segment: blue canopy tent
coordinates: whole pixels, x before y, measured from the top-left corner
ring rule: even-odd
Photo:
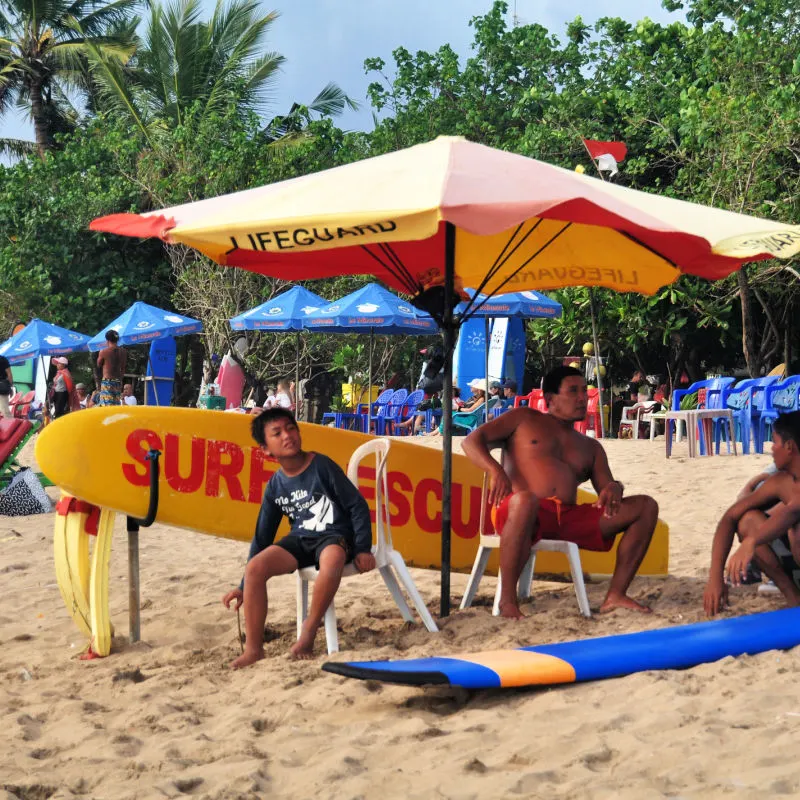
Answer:
[[[306,329],[334,333],[350,333],[368,329],[370,334],[368,387],[372,387],[372,362],[374,335],[376,331],[380,334],[434,335],[439,332],[438,325],[430,315],[418,309],[377,283],[368,285],[308,315],[306,319]],[[372,404],[368,403],[368,422],[371,421]]]
[[[495,318],[506,318],[515,317],[528,319],[537,318],[559,318],[562,314],[562,305],[543,294],[533,291],[527,291],[497,295],[490,298],[483,294],[477,294],[473,289],[466,289],[471,299],[460,303],[456,308],[456,313],[461,314],[463,320],[475,317],[483,317],[485,321],[485,340],[484,344],[485,360],[486,401],[484,406],[486,419],[488,422],[489,406],[489,341],[490,319]]]
[[[305,322],[314,312],[329,305],[328,301],[301,286],[295,286],[260,305],[229,320],[232,330],[253,330],[296,331],[295,401],[297,414],[299,414],[301,401],[299,376],[300,332],[307,327]]]
[[[106,333],[110,330],[115,330],[119,336],[119,344],[123,346],[143,344],[168,337],[173,337],[201,332],[203,328],[201,321],[180,315],[175,312],[157,308],[141,301],[137,301],[122,314],[107,325],[89,341],[89,349],[93,352],[101,350],[106,344]],[[148,356],[151,377],[154,382],[158,377]],[[154,390],[153,395],[158,405],[158,393]]]

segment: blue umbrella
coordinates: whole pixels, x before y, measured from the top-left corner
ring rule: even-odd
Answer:
[[[486,295],[477,293],[472,289],[465,289],[472,299],[459,303],[455,312],[468,318],[476,316],[485,318],[485,369],[486,391],[485,416],[488,422],[489,380],[489,332],[490,318],[507,318],[511,317],[532,318],[556,318],[562,315],[562,304],[536,291],[525,291],[493,296],[488,299]]]
[[[177,336],[201,332],[203,328],[201,321],[180,315],[174,312],[160,309],[137,300],[131,307],[105,327],[89,341],[89,349],[94,352],[104,348],[106,332],[113,329],[119,334],[119,345],[134,345],[144,343],[167,336]]]
[[[299,374],[300,340],[300,331],[306,327],[306,320],[311,314],[328,305],[328,301],[301,286],[296,286],[264,303],[229,320],[232,330],[254,330],[297,331],[296,345],[295,394],[296,411],[300,411]]]
[[[388,334],[432,335],[439,333],[438,325],[430,315],[418,309],[378,284],[368,285],[309,315],[306,320],[306,327],[311,330],[333,333],[351,333],[361,330],[370,330],[369,355],[369,386],[371,392],[372,380],[372,358],[374,333]]]
[[[0,355],[5,355],[9,362],[13,364],[22,362],[37,356],[56,356],[87,350],[90,337],[35,318],[23,328],[23,329],[0,345]]]

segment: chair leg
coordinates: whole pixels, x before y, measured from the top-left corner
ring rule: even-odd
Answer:
[[[469,581],[460,605],[460,609],[463,610],[471,606],[476,594],[479,585],[486,568],[491,552],[491,548],[481,545],[479,548],[470,576]]]
[[[334,601],[333,599],[325,612],[324,623],[327,647],[327,651],[329,655],[339,651],[337,623]]]
[[[530,556],[522,570],[518,585],[518,592],[521,599],[529,599],[531,596],[531,591],[532,583],[535,567],[536,555],[536,551],[532,549]]]
[[[502,571],[498,570],[496,590],[493,603],[492,616],[499,616],[500,612],[500,599],[502,591]]]
[[[414,621],[413,615],[399,586],[397,579],[392,571],[391,567],[387,565],[378,569],[404,620],[410,622]]]
[[[296,594],[297,612],[297,620],[296,624],[297,630],[297,637],[300,637],[302,630],[302,626],[308,614],[308,581],[305,580],[297,573],[297,590]]]
[[[392,554],[392,561],[399,581],[406,590],[424,625],[429,632],[438,632],[439,630],[423,599],[416,586],[400,553],[395,550]]]
[[[581,614],[588,619],[592,616],[584,581],[579,551],[576,545],[572,544],[568,549],[567,554],[578,604]]]

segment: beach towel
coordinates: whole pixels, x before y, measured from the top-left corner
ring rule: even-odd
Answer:
[[[27,467],[16,473],[6,488],[0,492],[0,515],[9,516],[20,516],[52,512],[52,504],[49,498],[35,473]]]

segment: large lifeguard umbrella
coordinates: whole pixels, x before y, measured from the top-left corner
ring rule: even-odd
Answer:
[[[369,347],[369,357],[368,392],[372,391],[372,361],[374,336],[376,332],[382,335],[404,334],[411,335],[431,335],[439,333],[438,323],[427,313],[420,310],[378,284],[369,284],[310,314],[305,322],[307,329],[332,333],[350,333],[368,330],[370,334]],[[368,402],[368,417],[371,421],[372,402]]]
[[[345,274],[369,274],[411,296],[442,323],[445,355],[443,430],[442,568],[441,611],[449,614],[452,353],[457,323],[453,313],[459,288],[469,286],[490,295],[506,291],[555,289],[573,285],[600,286],[649,294],[674,281],[681,272],[711,279],[724,278],[746,261],[790,257],[800,252],[800,228],[624,188],[548,164],[453,137],[441,137],[432,142],[284,182],[140,215],[117,214],[93,220],[91,229],[139,237],[155,237],[192,246],[219,263],[295,281]]]
[[[233,330],[266,330],[287,332],[296,331],[295,398],[296,409],[299,414],[301,404],[299,372],[300,340],[300,332],[305,328],[308,317],[319,309],[328,305],[328,301],[301,286],[295,286],[250,310],[231,318],[229,322]]]

